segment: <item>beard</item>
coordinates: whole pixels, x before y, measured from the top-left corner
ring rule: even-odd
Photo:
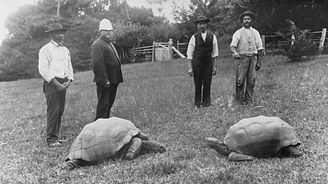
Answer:
[[[102,40],[103,39],[107,42],[111,42],[112,40],[113,39],[109,36],[102,35],[101,38],[102,36]]]
[[[61,36],[55,36],[53,37],[53,41],[54,41],[59,44],[63,44],[64,40],[65,39]]]
[[[201,27],[200,30],[203,34],[206,30],[206,28],[205,27]]]
[[[246,28],[250,28],[251,26],[252,25],[248,22],[247,22],[242,25]]]

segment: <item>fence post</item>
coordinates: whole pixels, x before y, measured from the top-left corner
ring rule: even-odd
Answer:
[[[266,55],[266,50],[265,39],[265,35],[262,35],[262,44],[264,49],[263,50],[263,54]]]
[[[153,42],[152,51],[152,62],[155,62],[155,52],[156,46],[155,48],[156,44],[154,40]]]
[[[179,41],[177,41],[177,50],[179,50]]]
[[[321,54],[323,50],[324,46],[324,44],[326,37],[326,28],[323,28],[322,30],[322,34],[320,39],[319,48],[319,53]]]
[[[173,41],[174,40],[170,38],[168,42],[168,59],[171,60],[173,55],[172,47]]]

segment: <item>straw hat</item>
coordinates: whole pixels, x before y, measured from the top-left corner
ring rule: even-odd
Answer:
[[[247,11],[243,12],[243,13],[239,15],[239,19],[242,21],[244,17],[245,15],[246,17],[246,15],[251,17],[252,20],[254,20],[256,16],[255,15],[252,11]]]
[[[48,28],[44,31],[47,33],[49,33],[59,31],[64,31],[68,30],[64,28],[63,27],[61,24],[57,23],[52,23],[54,24],[50,24],[46,26]]]
[[[206,17],[203,15],[201,15],[197,17],[197,20],[193,23],[197,23],[195,24],[202,22],[203,22],[207,23],[211,21]]]

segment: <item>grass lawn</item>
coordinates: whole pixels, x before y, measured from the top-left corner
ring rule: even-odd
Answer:
[[[96,93],[95,85],[92,81],[92,72],[75,73],[75,81],[68,91],[63,122],[60,133],[70,141],[61,148],[47,148],[45,142],[46,108],[41,79],[24,80],[13,82],[0,82],[0,183],[154,183],[264,183],[328,183],[328,68],[327,55],[304,63],[289,63],[281,56],[267,56],[261,70],[258,73],[255,91],[257,107],[241,106],[228,107],[228,100],[234,91],[235,65],[229,58],[221,59],[218,65],[218,74],[213,78],[212,89],[212,107],[193,110],[193,97],[194,90],[192,78],[186,75],[188,67],[186,60],[125,65],[123,67],[124,83],[119,86],[115,103],[111,115],[130,120],[154,139],[167,145],[167,153],[143,155],[131,161],[108,160],[96,165],[79,169],[60,175],[55,172],[56,166],[62,163],[67,155],[70,145],[83,127],[95,118]],[[258,115],[278,116],[293,126],[294,126],[302,142],[301,148],[305,154],[300,158],[287,158],[257,159],[251,162],[229,162],[226,158],[207,148],[204,142],[205,137],[212,136],[223,139],[228,128],[242,118]]]

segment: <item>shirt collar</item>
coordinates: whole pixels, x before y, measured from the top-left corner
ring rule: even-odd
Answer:
[[[243,27],[243,29],[248,30],[252,30],[254,28],[251,27],[247,28]]]
[[[59,47],[63,45],[56,42],[53,40],[51,40],[51,43],[57,47]]]

